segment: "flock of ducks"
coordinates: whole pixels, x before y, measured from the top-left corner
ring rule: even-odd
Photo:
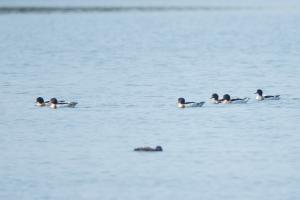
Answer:
[[[67,102],[63,100],[59,101],[55,98],[52,98],[48,101],[44,101],[43,97],[38,97],[36,100],[36,106],[41,107],[49,107],[53,109],[56,109],[60,107],[74,107],[79,103],[75,102]],[[224,104],[239,103],[246,103],[251,99],[247,97],[243,98],[234,98],[232,99],[229,94],[225,94],[222,99],[219,99],[219,95],[217,93],[213,93],[210,99],[210,102],[214,104],[218,104],[222,103]],[[181,108],[194,107],[201,107],[203,106],[205,102],[204,101],[200,102],[186,102],[184,98],[180,97],[177,102],[177,107]],[[256,99],[256,100],[260,101],[267,100],[278,100],[280,99],[280,95],[269,95],[265,96],[264,97],[263,92],[260,88],[253,94],[257,94]]]
[[[46,107],[46,106],[51,108],[53,109],[57,109],[59,107],[75,107],[77,104],[77,102],[67,102],[63,100],[59,101],[55,98],[52,98],[48,101],[43,101],[45,100],[41,97],[38,97],[36,100],[36,106],[41,107]]]
[[[49,107],[53,109],[57,109],[59,107],[75,107],[77,104],[77,102],[67,102],[63,100],[59,101],[55,98],[52,98],[48,101],[44,101],[43,97],[38,97],[36,100],[36,106],[41,107]],[[214,104],[218,104],[222,103],[224,104],[239,103],[246,103],[248,102],[250,98],[246,97],[247,98],[234,98],[232,99],[229,94],[225,94],[222,99],[219,99],[219,95],[215,93],[210,97],[210,102]],[[177,106],[180,108],[195,107],[202,107],[205,102],[186,102],[184,98],[180,97],[181,98],[178,98]],[[273,95],[264,96],[262,91],[263,90],[259,89],[253,94],[256,94],[256,100],[260,101],[267,100],[278,100],[280,99],[280,95]],[[163,150],[161,146],[156,146],[155,148],[149,147],[139,147],[134,149],[134,151],[143,152],[162,152]]]
[[[246,103],[248,102],[250,98],[247,97],[243,98],[236,98],[232,99],[229,94],[225,94],[222,99],[219,99],[219,95],[215,93],[211,95],[210,102],[214,104],[218,104],[223,103],[223,104],[240,103]],[[177,102],[177,107],[181,108],[194,107],[201,107],[203,106],[205,102],[186,102],[184,98],[180,97]],[[254,94],[258,95],[256,96],[256,100],[260,101],[267,100],[278,100],[280,99],[280,95],[269,95],[265,96],[263,95],[263,91],[260,89],[258,89]]]

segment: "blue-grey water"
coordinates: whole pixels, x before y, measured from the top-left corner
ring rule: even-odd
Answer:
[[[176,8],[181,7],[186,9],[150,9],[155,3],[140,2],[146,10],[130,9],[125,12],[121,10],[85,12],[70,11],[36,12],[0,12],[0,89],[1,93],[0,116],[0,199],[11,200],[69,199],[84,200],[154,199],[159,200],[171,199],[206,200],[295,200],[300,198],[300,112],[300,4],[292,0],[284,2],[272,1],[248,3],[230,1],[230,7],[223,0],[220,9],[216,0],[211,8],[204,3],[175,3]],[[178,96],[193,101],[207,101],[213,92],[240,97],[250,97],[248,104],[234,105],[214,105],[207,103],[201,108],[189,109],[177,109],[176,104]],[[34,102],[39,95],[47,99],[52,97],[79,102],[78,107],[53,110],[49,108],[36,108]],[[281,94],[281,101],[256,102],[254,92],[260,87],[268,94]],[[161,145],[165,151],[160,153],[139,153],[132,151],[135,147]],[[10,7],[29,5],[50,6],[37,1],[13,1],[2,1],[2,5]],[[165,4],[157,2],[158,7],[163,8],[173,5],[170,1]],[[122,5],[137,6],[138,2],[126,5],[123,0]],[[188,9],[195,4],[199,7],[194,10]],[[112,6],[120,5],[113,1]]]

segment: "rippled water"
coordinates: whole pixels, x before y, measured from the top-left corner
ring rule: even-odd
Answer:
[[[51,199],[194,199],[217,200],[221,199],[252,200],[294,200],[300,198],[300,180],[299,89],[300,67],[300,11],[295,8],[267,8],[262,9],[204,10],[177,10],[142,12],[133,10],[129,12],[86,12],[20,13],[0,14],[0,88],[1,92],[0,139],[0,199],[14,200]],[[241,97],[251,97],[250,103],[243,105],[212,105],[208,103],[197,109],[177,109],[175,105],[177,98],[182,96],[191,101],[207,101],[213,92]],[[60,109],[36,108],[33,103],[38,95],[48,99],[52,97],[80,102],[75,109]],[[256,103],[254,93],[260,87],[268,94],[281,94],[282,100]],[[161,145],[165,150],[161,153],[137,153],[132,151],[135,147]]]

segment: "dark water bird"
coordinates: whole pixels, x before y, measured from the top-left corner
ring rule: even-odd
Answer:
[[[156,146],[156,148],[148,147],[139,147],[134,149],[134,151],[141,151],[150,152],[163,151],[162,147],[160,146]]]

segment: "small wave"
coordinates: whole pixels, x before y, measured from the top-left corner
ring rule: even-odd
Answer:
[[[29,6],[31,7],[23,6],[15,6],[13,7],[0,7],[0,14],[18,13],[22,14],[31,13],[75,13],[80,12],[84,13],[97,12],[101,13],[108,12],[154,12],[177,11],[222,11],[245,10],[257,10],[263,8],[255,7],[237,7],[207,6],[185,6],[187,7],[179,6],[170,6],[166,7],[162,6],[155,6],[147,7],[143,6],[125,7],[120,6],[110,7],[99,6],[85,7],[79,6],[81,7],[45,7]]]

